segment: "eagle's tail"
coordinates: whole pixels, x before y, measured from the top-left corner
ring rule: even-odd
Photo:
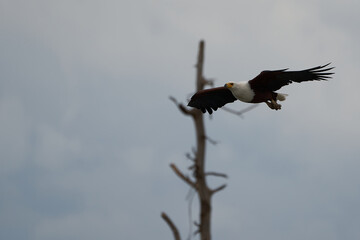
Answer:
[[[282,101],[284,101],[288,95],[288,94],[277,93],[277,100]]]

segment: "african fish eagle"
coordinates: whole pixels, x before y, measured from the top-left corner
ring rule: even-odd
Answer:
[[[263,71],[253,79],[249,81],[245,81],[237,83],[231,82],[226,83],[223,87],[218,87],[199,91],[192,96],[188,106],[189,106],[199,109],[204,113],[209,112],[209,114],[228,103],[234,102],[236,100],[248,103],[259,103],[264,102],[272,109],[277,110],[281,109],[281,105],[277,103],[277,100],[282,101],[286,99],[287,94],[284,94],[275,92],[284,86],[294,82],[315,81],[326,80],[332,76],[329,76],[335,73],[327,72],[335,67],[326,68],[330,63],[327,64],[300,71],[287,71],[287,69],[277,70],[269,70]]]

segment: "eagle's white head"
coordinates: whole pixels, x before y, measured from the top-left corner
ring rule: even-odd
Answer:
[[[241,101],[246,102],[251,102],[255,94],[253,90],[251,88],[248,82],[241,82],[237,83],[231,82],[229,82],[224,85],[224,87],[225,87],[231,91],[235,98],[236,98]]]

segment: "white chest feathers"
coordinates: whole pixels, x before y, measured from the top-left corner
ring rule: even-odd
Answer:
[[[251,102],[253,99],[255,95],[254,91],[250,88],[250,86],[248,82],[240,82],[238,83],[234,83],[234,85],[230,88],[229,89],[236,98],[241,101],[246,102]]]

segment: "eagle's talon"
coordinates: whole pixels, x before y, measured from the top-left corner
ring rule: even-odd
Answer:
[[[279,110],[281,109],[281,105],[276,102],[277,101],[271,100],[271,102],[266,101],[265,103],[269,106],[268,107],[274,110]]]
[[[267,104],[269,108],[274,109],[274,106],[272,102],[266,102],[268,101],[264,102]]]
[[[278,110],[282,109],[281,108],[281,105],[276,102],[275,100],[271,99],[271,104],[272,102],[273,109]]]

